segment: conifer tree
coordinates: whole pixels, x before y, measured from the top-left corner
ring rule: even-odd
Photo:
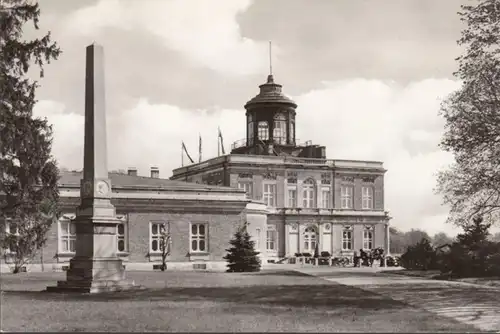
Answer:
[[[466,247],[470,250],[474,250],[478,248],[483,242],[487,241],[489,234],[490,236],[489,229],[491,227],[491,223],[484,223],[482,216],[477,216],[473,218],[471,223],[463,226],[464,233],[457,235],[457,239],[460,244]]]
[[[243,226],[238,229],[235,234],[233,239],[230,241],[231,247],[225,251],[229,253],[223,258],[228,262],[227,267],[228,267],[227,272],[255,272],[260,271],[261,266],[261,262],[258,256],[259,252],[255,251],[255,242],[253,241],[248,233],[247,228],[248,223],[246,221]]]
[[[0,217],[0,247],[4,250],[4,254],[14,266],[15,273],[42,248],[46,239],[46,234],[58,210],[58,170],[57,165],[51,154],[52,130],[46,119],[33,117],[33,108],[36,103],[35,94],[38,84],[27,76],[30,66],[34,65],[40,69],[40,76],[43,76],[43,66],[59,56],[60,51],[57,45],[51,41],[50,33],[38,39],[30,40],[23,39],[23,26],[31,21],[37,30],[40,11],[37,2],[26,0],[1,0],[0,5]]]

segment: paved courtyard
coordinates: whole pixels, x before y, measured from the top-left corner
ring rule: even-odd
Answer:
[[[415,277],[383,274],[376,268],[323,268],[300,268],[300,272],[312,275],[323,279],[327,281],[358,288],[368,292],[376,293],[421,309],[471,325],[486,331],[500,331],[500,288],[475,285],[467,283],[448,281],[440,281]]]
[[[6,274],[1,275],[1,326],[4,331],[182,331],[249,332],[428,332],[475,332],[479,328],[390,298],[385,294],[362,290],[356,286],[350,286],[291,270],[278,270],[243,274],[235,273],[187,272],[128,272],[127,276],[148,289],[140,291],[94,295],[69,295],[40,292],[47,286],[64,277],[63,273],[24,273],[16,275]],[[342,276],[337,273],[333,278]]]

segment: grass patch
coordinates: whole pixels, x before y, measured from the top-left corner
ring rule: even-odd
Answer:
[[[430,270],[426,271],[420,270],[413,270],[401,269],[403,270],[387,271],[383,271],[379,273],[384,274],[392,275],[393,274],[398,275],[402,275],[412,277],[419,277],[438,280],[449,280],[474,284],[493,287],[500,287],[500,277],[480,277],[460,278],[452,279],[449,274],[444,274],[437,270]]]
[[[173,272],[128,272],[127,277],[148,288],[146,290],[92,295],[76,294],[64,294],[40,292],[65,277],[63,273],[26,273],[15,275],[1,275],[2,329],[6,331],[227,331],[306,331],[317,332],[374,331],[405,332],[428,331],[477,331],[477,329],[450,319],[440,317],[378,294],[367,292],[354,287],[340,285],[293,271],[277,271],[253,273]]]

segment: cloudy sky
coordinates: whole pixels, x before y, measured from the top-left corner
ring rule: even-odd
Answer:
[[[42,33],[50,30],[64,52],[59,60],[48,66],[38,94],[37,115],[46,116],[54,126],[55,134],[53,150],[62,167],[79,170],[82,166],[84,94],[84,63],[85,47],[95,41],[105,47],[109,156],[109,169],[125,169],[129,166],[137,166],[140,174],[147,175],[150,166],[159,166],[162,177],[170,177],[172,169],[180,166],[180,144],[183,139],[192,155],[196,157],[198,133],[203,137],[205,159],[217,155],[217,126],[221,127],[226,145],[245,136],[244,103],[258,93],[258,85],[265,82],[268,71],[268,40],[273,41],[273,71],[277,82],[283,84],[285,93],[298,102],[297,137],[327,146],[328,158],[379,160],[386,166],[386,204],[393,217],[393,225],[401,229],[420,228],[432,233],[439,231],[454,232],[451,226],[445,224],[448,208],[441,206],[441,198],[433,194],[436,170],[449,164],[453,159],[437,147],[443,128],[443,121],[438,115],[440,101],[460,85],[451,75],[456,68],[455,58],[462,52],[456,45],[462,25],[457,14],[461,0],[335,0],[100,0],[63,1],[59,0],[40,0],[42,15],[40,24]],[[27,37],[34,36],[34,31],[26,29]]]

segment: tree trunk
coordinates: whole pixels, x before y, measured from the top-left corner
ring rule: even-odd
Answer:
[[[41,266],[41,271],[44,272],[44,263],[43,254],[43,250],[42,248],[40,256]]]

